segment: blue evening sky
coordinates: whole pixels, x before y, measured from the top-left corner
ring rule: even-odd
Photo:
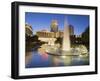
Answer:
[[[46,30],[50,31],[50,25],[52,20],[57,20],[58,22],[58,26],[59,30],[63,30],[64,28],[64,21],[65,19],[69,22],[67,23],[70,24],[74,26],[74,31],[75,35],[80,35],[83,31],[84,33],[84,31],[87,27],[88,25],[89,27],[89,16],[87,15],[78,15],[64,14],[53,14],[49,13],[51,14],[47,13],[40,13],[26,12],[25,15],[25,23],[26,23],[32,26],[34,35],[36,31]]]

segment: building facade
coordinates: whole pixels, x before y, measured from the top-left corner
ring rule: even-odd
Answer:
[[[59,31],[60,32],[51,32],[47,31],[49,32],[45,31],[39,31],[35,33],[37,34],[36,35],[39,37],[44,38],[54,38],[63,37],[63,32]]]

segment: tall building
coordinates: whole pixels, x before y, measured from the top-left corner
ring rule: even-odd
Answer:
[[[71,25],[69,25],[69,33],[70,35],[74,35],[74,27]]]
[[[58,32],[58,24],[57,20],[52,20],[50,28],[51,28],[51,32]]]

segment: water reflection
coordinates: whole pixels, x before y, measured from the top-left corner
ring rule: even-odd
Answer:
[[[27,64],[31,61],[32,57],[32,52],[26,52],[25,64]]]
[[[26,52],[25,63],[26,64],[25,67],[28,68],[43,67],[48,67],[63,66],[69,66],[84,65],[89,65],[89,56],[83,56],[85,55],[79,56],[61,56],[51,55],[46,53],[44,48],[42,47],[43,48],[38,48],[38,49],[34,51],[30,51]]]

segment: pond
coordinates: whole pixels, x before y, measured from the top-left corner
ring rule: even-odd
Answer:
[[[85,65],[89,65],[89,56],[82,55],[78,55],[74,56],[76,55],[60,56],[48,54],[47,52],[44,52],[46,51],[42,48],[38,48],[37,50],[31,51],[26,52],[25,61],[25,67],[28,68],[35,68],[39,67],[37,68],[42,67],[51,67],[66,66],[74,66]]]

